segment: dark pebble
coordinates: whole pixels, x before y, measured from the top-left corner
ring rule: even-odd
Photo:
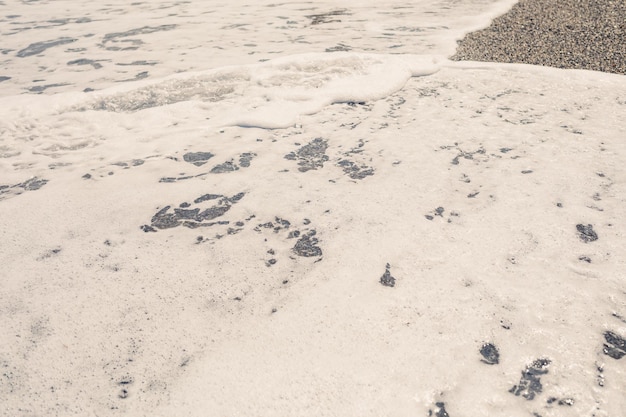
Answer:
[[[582,241],[586,243],[598,240],[598,236],[596,232],[593,230],[593,226],[590,224],[586,225],[586,226],[582,224],[579,224],[575,226],[578,232],[579,232],[579,236]]]
[[[618,360],[626,355],[626,341],[625,339],[610,331],[604,333],[605,340],[606,342],[603,347],[603,352],[607,355],[614,359]]]
[[[435,410],[429,410],[429,416],[440,417],[449,417],[449,415],[446,410],[445,407],[445,403],[441,402],[437,402],[436,404],[435,402]]]
[[[491,365],[498,364],[499,362],[499,352],[495,345],[490,343],[486,343],[488,344],[484,344],[480,350],[480,354],[482,355],[483,359],[481,359],[481,362]]]
[[[386,265],[386,269],[384,273],[380,278],[380,282],[383,286],[394,287],[396,279],[390,274],[390,265],[388,262]]]

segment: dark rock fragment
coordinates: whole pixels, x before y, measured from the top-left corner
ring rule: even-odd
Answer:
[[[91,174],[88,173],[84,175],[81,177],[84,179],[90,179],[92,178]]]
[[[292,250],[299,256],[306,257],[314,257],[321,256],[322,252],[321,248],[317,246],[318,239],[314,237],[317,231],[313,230],[303,235],[296,243]]]
[[[583,261],[589,263],[593,262],[592,261],[590,257],[582,255],[580,256],[579,256],[578,260]]]
[[[598,237],[597,233],[593,230],[593,226],[590,224],[586,225],[586,226],[582,224],[579,224],[575,226],[578,232],[579,232],[579,236],[582,241],[586,243],[594,241],[598,239]]]
[[[498,364],[499,362],[499,352],[495,345],[491,343],[486,343],[481,347],[480,352],[483,358],[481,362],[491,365]]]
[[[140,229],[147,233],[150,232],[156,232],[157,230],[153,227],[149,225],[142,225]]]
[[[521,396],[528,400],[533,400],[537,394],[541,393],[543,389],[541,381],[541,375],[547,374],[548,372],[547,368],[551,362],[549,359],[537,359],[522,372],[522,376],[518,385],[515,385],[508,391],[517,396]]]
[[[603,352],[607,355],[614,359],[618,360],[626,355],[626,340],[622,338],[618,335],[610,331],[606,331],[604,335],[606,342],[603,347]]]
[[[386,265],[386,269],[384,273],[380,278],[380,282],[383,286],[394,287],[396,279],[390,274],[390,265],[388,262]]]
[[[435,410],[429,410],[429,416],[440,417],[449,417],[449,415],[445,409],[445,403],[441,402],[436,402],[435,405]]]
[[[183,160],[186,162],[191,163],[196,166],[201,166],[205,164],[208,160],[214,156],[214,154],[207,152],[189,152],[183,155]]]

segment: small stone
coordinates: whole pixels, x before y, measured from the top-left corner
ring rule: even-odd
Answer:
[[[142,230],[147,233],[150,232],[156,232],[157,230],[153,227],[149,225],[143,225],[142,227],[141,225],[141,230]]]
[[[383,286],[394,287],[396,279],[390,274],[390,265],[388,262],[386,265],[386,269],[384,273],[380,278],[380,282]]]
[[[593,226],[590,224],[586,225],[586,226],[582,224],[578,224],[576,227],[577,231],[579,232],[579,236],[582,241],[586,243],[594,241],[598,239],[598,237],[597,233],[593,230]]]
[[[484,357],[480,361],[489,365],[494,365],[499,363],[499,354],[498,350],[494,344],[490,343],[485,343],[480,350],[480,354]]]
[[[436,402],[435,405],[435,410],[429,410],[429,416],[440,417],[449,417],[449,415],[445,409],[445,403],[441,402]]]
[[[88,173],[84,175],[81,177],[84,179],[90,179],[92,178],[91,174]]]
[[[604,333],[605,340],[606,342],[603,347],[603,353],[609,356],[614,359],[618,360],[626,355],[626,340],[615,333],[610,331]]]

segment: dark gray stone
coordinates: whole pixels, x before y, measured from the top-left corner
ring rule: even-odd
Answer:
[[[606,342],[603,347],[603,352],[607,355],[614,359],[618,360],[626,355],[626,340],[615,333],[610,331],[604,333],[605,340]]]
[[[541,381],[541,376],[547,374],[548,370],[547,368],[551,362],[549,359],[537,359],[522,372],[522,376],[518,385],[515,385],[508,391],[517,396],[521,396],[528,400],[533,400],[537,394],[541,393],[543,389]]]
[[[73,38],[64,37],[54,40],[38,42],[31,44],[27,47],[17,52],[17,56],[21,58],[30,56],[37,55],[52,47],[66,44],[71,43],[76,41],[77,39]]]
[[[483,358],[481,362],[491,365],[499,364],[499,352],[495,345],[491,343],[486,343],[481,347],[480,352]]]
[[[11,79],[11,77],[5,76],[0,76],[0,82],[6,81],[10,79]]]
[[[446,410],[445,407],[445,403],[441,402],[436,402],[435,405],[435,410],[429,410],[429,416],[440,417],[449,417],[449,415]]]
[[[579,236],[582,241],[586,243],[594,241],[598,239],[598,237],[597,233],[593,230],[593,226],[590,224],[586,225],[586,226],[582,224],[578,224],[576,227],[577,231],[579,232]]]
[[[380,282],[383,286],[394,287],[395,285],[396,280],[390,273],[390,265],[388,262],[386,265],[386,269],[384,273],[380,278]]]

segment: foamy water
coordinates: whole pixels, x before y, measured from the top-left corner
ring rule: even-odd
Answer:
[[[332,416],[620,416],[626,408],[625,360],[626,309],[624,225],[626,84],[623,76],[518,65],[448,62],[462,34],[484,26],[513,3],[486,1],[384,2],[371,6],[358,2],[269,3],[157,2],[142,3],[2,2],[0,108],[0,325],[1,415]]]

